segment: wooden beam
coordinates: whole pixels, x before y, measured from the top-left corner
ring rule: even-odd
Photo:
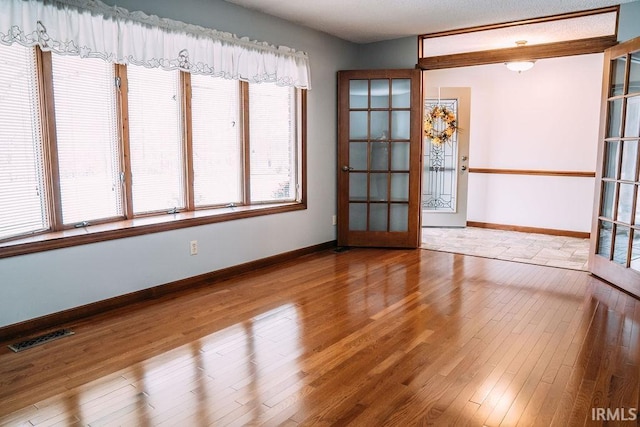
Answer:
[[[585,39],[552,43],[492,50],[419,58],[418,67],[425,70],[430,70],[499,63],[522,60],[534,60],[557,57],[597,53],[601,53],[606,49],[616,45],[617,41],[615,35],[605,36]]]
[[[597,15],[609,13],[619,13],[619,5],[596,9],[560,14],[537,18],[506,22],[495,24],[483,25],[477,26],[425,34],[418,36],[420,40],[439,37],[463,34],[505,28],[536,24],[577,18],[581,17]]]

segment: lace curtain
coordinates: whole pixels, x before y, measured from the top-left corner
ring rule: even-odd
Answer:
[[[43,50],[62,54],[101,58],[109,62],[140,65],[168,70],[180,69],[187,72],[252,82],[274,82],[279,85],[310,89],[309,56],[304,52],[238,37],[233,34],[126,10],[117,6],[111,7],[97,0],[0,0],[0,44],[18,43],[27,46],[39,45]]]

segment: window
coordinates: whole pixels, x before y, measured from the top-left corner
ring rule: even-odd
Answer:
[[[49,225],[45,194],[42,138],[40,132],[40,114],[38,108],[39,94],[35,70],[36,61],[33,49],[17,46],[10,47],[0,44],[0,233],[0,240],[27,233],[40,231],[48,229]]]
[[[241,140],[240,93],[238,82],[232,80],[216,79],[206,76],[192,75],[191,80],[192,96],[191,100],[192,112],[192,130],[194,189],[194,202],[196,206],[209,206],[233,203],[240,205],[243,201],[242,172],[243,168]]]
[[[269,84],[250,84],[245,82],[135,66],[113,65],[98,59],[85,59],[42,52],[37,48],[0,45],[0,204],[0,257],[58,247],[245,217],[305,208],[302,187],[304,173],[302,115],[305,97],[301,90]],[[81,228],[82,232],[66,232],[64,238],[38,246],[38,242],[48,242],[47,235],[34,241],[16,240],[30,235]],[[154,216],[154,221],[135,221]]]
[[[55,139],[57,158],[58,189],[62,218],[62,224],[67,225],[90,221],[122,217],[122,200],[121,195],[118,139],[113,66],[99,59],[82,59],[78,57],[51,55],[55,125],[56,133]]]
[[[126,71],[128,86],[128,115],[132,200],[133,210],[135,214],[170,210],[171,208],[181,209],[185,207],[184,186],[184,161],[182,135],[180,99],[180,72],[146,68],[138,66],[129,66]]]
[[[290,88],[284,88],[273,85],[249,84],[249,101],[251,169],[251,201],[256,202],[264,202],[278,200],[295,200],[296,190],[295,174],[297,153],[296,145],[291,143],[296,139],[296,106],[295,90]]]

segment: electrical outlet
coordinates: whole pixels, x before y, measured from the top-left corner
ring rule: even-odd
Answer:
[[[198,244],[197,240],[192,240],[190,243],[190,255],[197,255],[198,253]]]
[[[337,217],[338,216],[334,215],[332,217],[332,225],[335,225],[333,226],[337,225]]]

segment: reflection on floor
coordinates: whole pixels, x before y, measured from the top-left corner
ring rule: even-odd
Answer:
[[[589,250],[589,239],[519,232],[468,227],[464,228],[422,228],[422,247],[425,249],[519,262],[556,267],[578,270],[588,270],[587,266]]]

